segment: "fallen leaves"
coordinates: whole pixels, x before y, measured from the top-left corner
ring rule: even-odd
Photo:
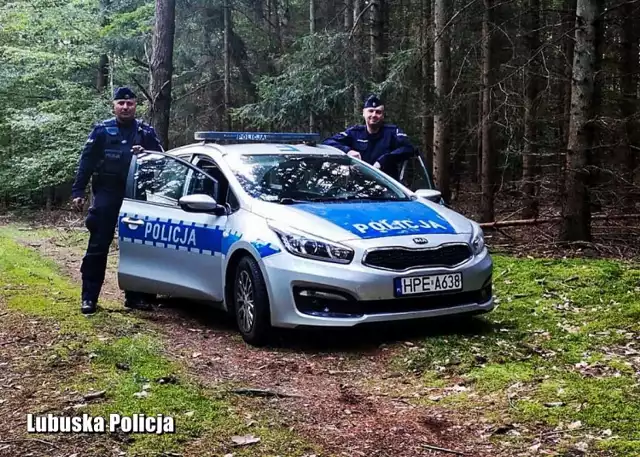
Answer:
[[[256,437],[253,435],[244,435],[242,436],[233,436],[231,439],[235,446],[243,446],[255,444],[259,442],[260,442],[260,438]]]

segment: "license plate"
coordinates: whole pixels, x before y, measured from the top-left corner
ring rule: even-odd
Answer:
[[[395,296],[402,296],[418,294],[425,294],[437,292],[442,292],[460,290],[463,288],[462,281],[462,273],[454,273],[450,274],[431,275],[395,278],[394,283]]]

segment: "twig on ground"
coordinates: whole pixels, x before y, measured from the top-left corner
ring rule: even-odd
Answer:
[[[0,441],[0,444],[8,444],[16,442],[32,441],[37,442],[48,445],[49,446],[55,449],[60,450],[62,450],[61,449],[52,443],[44,440],[33,438],[20,438],[18,439],[13,439]]]
[[[229,391],[229,392],[241,395],[256,397],[287,397],[302,398],[302,395],[276,392],[269,390],[262,389],[244,388],[239,389],[233,389]]]
[[[449,449],[430,445],[426,444],[422,444],[422,447],[428,449],[456,455],[464,456],[465,454],[462,452]]]

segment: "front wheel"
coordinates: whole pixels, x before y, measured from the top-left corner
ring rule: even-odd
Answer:
[[[234,280],[233,299],[236,321],[240,332],[245,342],[254,346],[261,346],[267,343],[271,329],[270,318],[270,307],[265,282],[257,262],[251,256],[245,256],[238,263]]]

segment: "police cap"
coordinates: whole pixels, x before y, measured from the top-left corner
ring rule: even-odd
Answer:
[[[364,108],[376,108],[383,105],[382,101],[376,96],[374,95],[370,95],[366,100],[364,104]]]
[[[113,99],[115,100],[128,99],[136,99],[136,95],[135,94],[130,88],[126,87],[120,87],[115,90]]]

